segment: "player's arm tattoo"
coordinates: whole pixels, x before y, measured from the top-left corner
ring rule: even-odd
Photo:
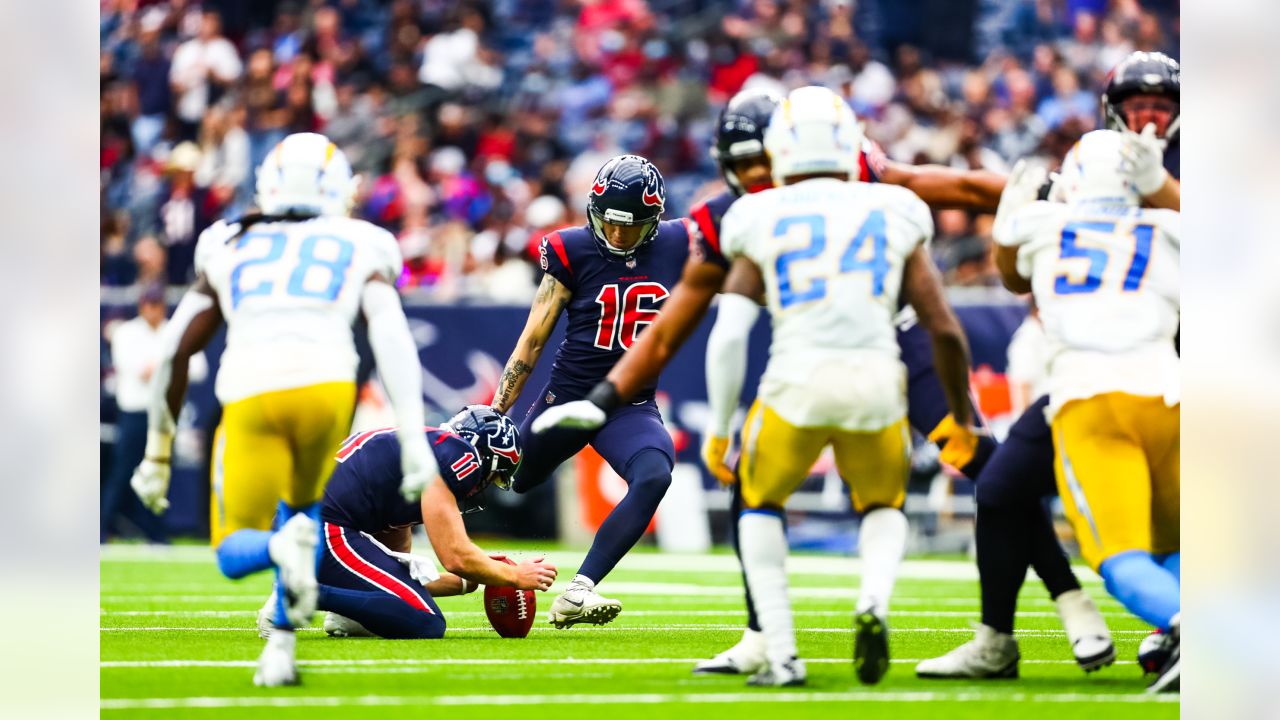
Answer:
[[[543,278],[534,299],[526,325],[505,367],[491,404],[500,411],[506,411],[520,394],[559,318],[571,297],[569,289],[548,273]]]

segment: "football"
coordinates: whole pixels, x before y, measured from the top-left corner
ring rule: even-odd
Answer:
[[[536,598],[533,590],[519,590],[513,587],[486,585],[484,591],[484,605],[487,618],[499,635],[505,638],[523,638],[528,635],[533,624],[536,612]],[[513,565],[516,563],[507,558],[496,558]]]

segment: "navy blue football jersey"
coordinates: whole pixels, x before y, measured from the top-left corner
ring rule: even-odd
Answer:
[[[322,497],[321,520],[371,534],[394,528],[422,524],[421,503],[405,501],[399,491],[402,478],[399,445],[395,428],[385,428],[356,434],[346,439],[336,455],[337,465]],[[481,470],[478,455],[473,446],[454,432],[427,426],[425,431],[442,475],[449,486]]]
[[[596,383],[605,378],[622,354],[636,341],[643,329],[656,320],[660,309],[679,279],[690,251],[692,231],[688,220],[660,221],[655,238],[636,250],[629,259],[611,256],[598,243],[589,227],[575,227],[551,233],[543,238],[540,250],[541,267],[573,293],[567,308],[568,324],[565,338],[557,352],[551,374],[550,388],[576,398],[584,397]],[[651,385],[634,395],[634,403],[653,398],[655,386]]]

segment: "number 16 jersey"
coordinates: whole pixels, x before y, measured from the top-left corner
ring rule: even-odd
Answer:
[[[927,206],[913,193],[902,187],[818,178],[741,197],[723,217],[721,244],[726,258],[747,257],[760,269],[774,328],[769,360],[758,397],[791,424],[803,427],[835,427],[855,431],[876,431],[901,418],[905,412],[905,371],[901,363],[894,322],[906,258],[932,237],[933,223]]]
[[[259,394],[331,382],[354,381],[358,360],[352,333],[366,283],[376,275],[393,284],[402,272],[402,258],[394,236],[367,222],[346,217],[326,216],[300,221],[259,222],[242,233],[239,223],[219,221],[200,235],[194,265],[216,291],[227,327],[226,343],[215,385],[216,396],[224,404]]]

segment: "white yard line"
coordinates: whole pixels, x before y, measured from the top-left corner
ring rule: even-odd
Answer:
[[[256,616],[256,610],[154,610],[132,611],[100,610],[101,616],[118,617],[195,617],[244,618]],[[691,617],[719,617],[735,614],[734,610],[674,610],[625,610],[625,617],[663,617],[668,618]],[[978,611],[895,610],[890,613],[891,617],[977,617]],[[792,615],[799,617],[852,617],[853,609],[845,610],[793,610]],[[1019,611],[1018,618],[1057,618],[1059,613],[1047,611]],[[483,617],[487,614],[482,611],[445,611],[447,618],[468,617]],[[1131,616],[1126,612],[1101,612],[1104,617],[1126,618]]]
[[[742,632],[742,624],[707,624],[702,625],[626,626],[594,627],[588,632],[699,632],[704,631],[727,632]],[[256,627],[246,625],[241,627],[159,626],[117,627],[101,627],[100,632],[251,632],[256,634]],[[909,628],[893,627],[891,633],[952,633],[971,634],[975,631],[970,627],[944,628]],[[1059,630],[1019,630],[1015,634],[1020,637],[1063,637],[1065,633]],[[852,633],[851,628],[796,628],[796,633]],[[448,628],[447,634],[474,633],[491,633],[493,629],[482,627]],[[1111,630],[1112,635],[1149,635],[1150,630]],[[563,632],[552,627],[534,627],[531,632]],[[320,632],[321,628],[300,628],[299,632]]]
[[[849,702],[907,703],[932,702],[990,702],[1013,703],[1036,702],[1061,703],[1119,703],[1180,702],[1177,695],[1053,693],[1006,693],[982,691],[936,692],[886,692],[864,691],[838,692],[779,692],[761,691],[705,694],[563,694],[487,695],[306,697],[274,696],[165,698],[114,698],[102,700],[102,710],[143,709],[212,709],[254,707],[360,707],[383,706],[501,706],[651,704],[685,703],[690,704],[742,703]]]
[[[527,666],[539,660],[528,658],[495,658],[473,659],[423,658],[390,658],[386,659],[339,659],[299,660],[298,665],[305,667],[359,670],[368,667],[402,667],[406,668],[444,666],[448,667],[469,666],[499,666],[510,665]],[[163,660],[159,661],[102,661],[99,666],[104,669],[181,668],[244,668],[257,667],[254,660]],[[705,658],[555,658],[556,665],[641,665],[694,664]],[[1075,660],[1022,659],[1021,664],[1076,665]],[[846,664],[852,661],[848,658],[803,658],[807,664]],[[891,660],[896,664],[915,664],[923,660],[918,658]]]

